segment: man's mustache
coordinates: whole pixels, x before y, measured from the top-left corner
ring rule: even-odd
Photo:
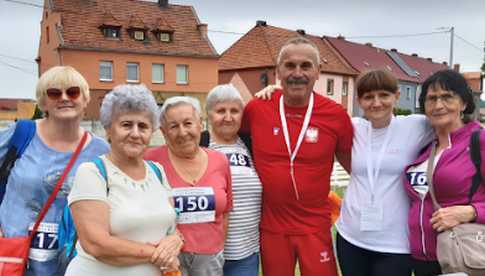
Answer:
[[[290,78],[286,80],[286,84],[291,85],[308,84],[308,80],[305,78]]]

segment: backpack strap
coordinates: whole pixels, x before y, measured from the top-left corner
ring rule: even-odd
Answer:
[[[480,140],[480,130],[477,130],[472,133],[470,143],[470,148],[469,152],[470,152],[471,159],[476,169],[476,171],[472,179],[472,185],[470,189],[468,197],[469,201],[468,203],[470,204],[472,200],[473,195],[475,194],[479,187],[482,181],[481,168],[481,163]]]
[[[106,183],[107,193],[108,195],[109,193],[109,189],[107,172],[106,167],[104,162],[100,157],[96,157],[92,162],[94,163],[97,168],[99,172],[102,176]]]
[[[8,143],[8,149],[3,162],[0,168],[0,204],[2,201],[5,193],[9,175],[17,159],[19,159],[29,144],[35,134],[36,130],[36,125],[34,121],[30,120],[19,120],[16,124],[14,132]]]
[[[63,221],[62,219],[64,229],[74,229],[70,237],[66,237],[65,239],[72,240],[72,244],[67,244],[67,257],[69,260],[77,254],[75,246],[78,240],[77,232],[70,212],[70,209],[67,205],[65,209],[64,208]],[[106,167],[104,161],[100,157],[96,157],[92,162],[93,162],[102,176],[106,183],[107,190],[107,194],[109,194],[109,190],[107,172]]]

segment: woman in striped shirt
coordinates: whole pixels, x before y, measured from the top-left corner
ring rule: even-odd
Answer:
[[[253,165],[247,138],[238,136],[242,117],[244,104],[239,92],[231,85],[218,85],[208,94],[206,105],[211,130],[202,134],[202,144],[225,154],[230,164],[232,180],[233,198],[233,208],[229,215],[229,221],[224,250],[225,261],[224,270],[224,276],[257,276],[259,271],[259,224],[260,220],[262,185]]]

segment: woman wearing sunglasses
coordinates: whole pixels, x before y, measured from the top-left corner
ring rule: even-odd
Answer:
[[[44,112],[45,117],[35,121],[35,134],[22,155],[16,162],[8,178],[5,195],[0,206],[0,234],[6,237],[26,236],[54,188],[63,171],[85,132],[79,125],[86,107],[90,99],[88,83],[74,68],[67,66],[56,66],[45,72],[39,79],[36,90],[36,95],[38,106]],[[58,244],[57,240],[58,228],[66,201],[66,197],[72,186],[74,175],[79,164],[107,152],[109,148],[108,144],[100,138],[88,133],[88,138],[81,152],[65,180],[61,189],[34,237],[31,247],[26,275],[60,275],[58,271]],[[16,124],[0,132],[0,164],[5,159],[9,142],[14,132]]]

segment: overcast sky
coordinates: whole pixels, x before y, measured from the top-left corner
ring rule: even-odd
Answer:
[[[256,20],[265,20],[270,25],[291,29],[302,29],[311,34],[336,36],[340,34],[351,40],[364,43],[370,42],[377,46],[385,48],[396,48],[401,52],[410,54],[414,53],[440,62],[449,60],[450,38],[449,33],[441,33],[419,36],[407,36],[387,38],[378,37],[356,38],[363,36],[379,36],[417,34],[443,31],[443,27],[455,26],[454,63],[460,63],[462,71],[478,71],[483,61],[483,50],[485,38],[485,0],[479,0],[326,0],[280,0],[276,1],[262,0],[168,0],[172,3],[194,6],[202,22],[208,24],[210,39],[220,54],[242,35],[217,32],[247,33],[255,24]],[[41,8],[13,2],[18,0],[0,0],[0,97],[34,98],[37,75],[37,67],[35,63],[39,41],[40,31]],[[42,0],[19,0],[41,6]]]

